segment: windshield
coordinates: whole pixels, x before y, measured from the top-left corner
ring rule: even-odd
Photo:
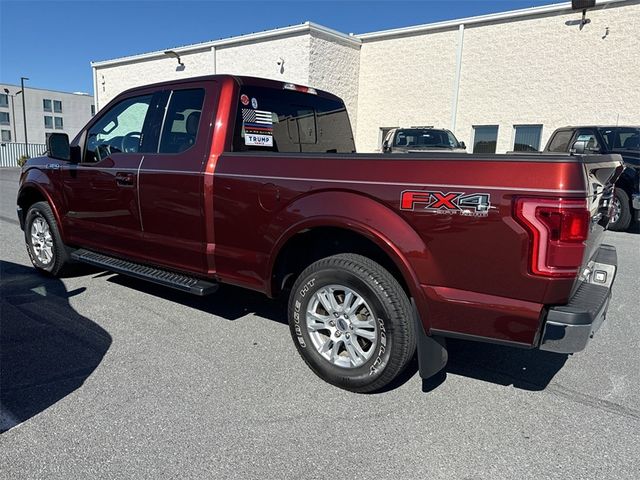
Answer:
[[[606,143],[609,150],[640,150],[640,128],[628,127],[612,127],[608,128],[600,128],[599,130]]]
[[[401,129],[396,132],[393,146],[403,147],[426,148],[424,147],[435,148],[462,148],[452,133],[446,130],[426,129]]]

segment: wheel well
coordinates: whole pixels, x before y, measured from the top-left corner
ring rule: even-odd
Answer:
[[[22,190],[19,195],[17,202],[18,206],[22,208],[24,213],[35,203],[41,201],[46,201],[46,199],[42,193],[35,188],[29,187]]]
[[[380,264],[395,277],[407,295],[411,296],[404,277],[394,262],[385,251],[367,237],[350,230],[334,227],[316,227],[299,233],[290,238],[278,254],[272,272],[272,296],[277,296],[291,287],[301,272],[312,263],[323,258],[341,253],[353,253],[365,256]]]

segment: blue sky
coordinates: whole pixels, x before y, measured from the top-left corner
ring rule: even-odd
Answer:
[[[0,0],[0,82],[18,84],[21,76],[30,77],[29,86],[92,93],[90,61],[102,60],[295,24],[309,20],[346,33],[360,33],[535,6],[559,2],[546,0],[496,0],[492,1],[470,0],[429,1],[425,0],[313,1],[195,1],[161,0],[129,1],[120,0],[102,1],[93,0],[57,1]]]

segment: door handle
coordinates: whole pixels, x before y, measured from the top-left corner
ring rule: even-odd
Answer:
[[[116,182],[119,186],[123,186],[132,187],[134,183],[134,175],[131,173],[118,172],[115,176]]]

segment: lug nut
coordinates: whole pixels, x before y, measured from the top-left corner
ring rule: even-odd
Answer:
[[[333,327],[335,326],[335,322],[334,321],[330,321],[329,324],[332,328]]]
[[[350,338],[350,334],[348,333],[345,334],[345,335],[348,340]]]
[[[341,332],[340,331],[336,331],[335,334],[336,337],[340,337],[341,336]]]

